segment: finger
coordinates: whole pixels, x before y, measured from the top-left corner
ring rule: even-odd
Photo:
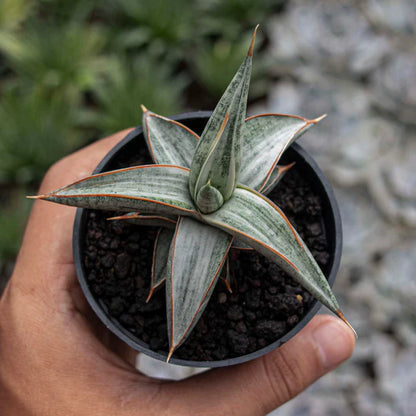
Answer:
[[[170,403],[176,407],[178,412],[183,411],[183,405],[194,409],[196,415],[199,410],[204,414],[211,414],[264,415],[295,396],[320,377],[337,366],[351,355],[355,344],[355,338],[351,330],[337,318],[331,316],[324,315],[316,317],[297,335],[284,345],[263,357],[238,366],[214,370],[176,384],[162,386],[175,399]],[[186,405],[182,401],[182,397],[187,397]]]

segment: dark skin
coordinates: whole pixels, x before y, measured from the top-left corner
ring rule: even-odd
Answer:
[[[0,415],[5,416],[77,416],[98,415],[102,416],[165,415],[264,415],[295,396],[317,379],[337,366],[351,355],[355,344],[355,337],[348,327],[337,318],[324,315],[316,316],[301,332],[280,348],[260,358],[241,365],[213,370],[179,382],[155,380],[141,374],[134,368],[135,352],[108,332],[97,320],[84,299],[76,278],[72,255],[72,228],[76,209],[36,200],[31,213],[13,275],[0,301]],[[57,162],[46,175],[39,192],[46,193],[90,174],[107,152],[127,134],[127,130],[99,141]]]

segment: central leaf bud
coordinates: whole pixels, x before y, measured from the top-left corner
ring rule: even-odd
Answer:
[[[224,203],[224,199],[220,191],[211,185],[209,180],[206,185],[201,188],[198,193],[195,201],[199,210],[204,214],[209,214],[218,210]]]

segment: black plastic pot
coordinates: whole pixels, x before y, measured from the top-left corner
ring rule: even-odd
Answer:
[[[342,235],[340,213],[332,190],[328,181],[311,156],[300,145],[294,144],[285,153],[284,158],[291,162],[295,161],[297,170],[308,177],[314,190],[321,198],[323,210],[324,225],[328,243],[328,249],[331,257],[326,267],[323,271],[332,287],[339,267],[342,248]],[[95,298],[87,282],[83,261],[84,243],[87,219],[86,210],[78,208],[74,224],[73,243],[74,262],[80,285],[91,307],[108,329],[134,349],[159,360],[166,361],[166,355],[151,350],[147,344],[127,330],[114,318],[110,316],[103,302]],[[315,300],[310,309],[299,323],[283,336],[271,344],[261,349],[246,355],[218,361],[193,361],[173,358],[169,361],[174,364],[196,367],[219,367],[242,363],[263,355],[277,348],[298,333],[311,319],[317,312],[321,304]],[[111,150],[95,169],[94,173],[99,173],[108,170],[110,165],[116,160],[120,152],[128,152],[133,155],[137,148],[138,139],[142,136],[142,128],[138,127],[131,132],[117,145]],[[179,121],[200,135],[211,113],[207,112],[192,112],[175,116],[171,118]]]

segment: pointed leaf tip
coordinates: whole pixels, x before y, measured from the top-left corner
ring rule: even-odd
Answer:
[[[166,361],[166,363],[170,363],[169,362],[174,351],[176,347],[174,346],[172,346],[169,351]]]
[[[256,36],[257,30],[259,26],[259,24],[257,24],[254,30],[251,42],[248,53],[249,58],[250,56],[251,58],[253,54],[253,50]]]
[[[152,297],[154,292],[154,288],[151,288],[149,292],[148,296],[145,302],[148,303]]]
[[[293,162],[287,165],[279,166],[277,166],[278,171],[282,173],[282,172],[286,172],[292,168],[296,163],[297,162]]]
[[[319,117],[315,119],[309,121],[314,124],[315,124],[319,122],[328,116],[326,115],[328,114],[324,114]]]
[[[145,113],[149,111],[149,110],[142,104],[141,103],[141,108],[144,114]]]
[[[341,310],[338,309],[336,312],[338,317],[351,329],[354,334],[356,339],[358,339],[358,335],[354,328],[352,326],[345,317]]]

